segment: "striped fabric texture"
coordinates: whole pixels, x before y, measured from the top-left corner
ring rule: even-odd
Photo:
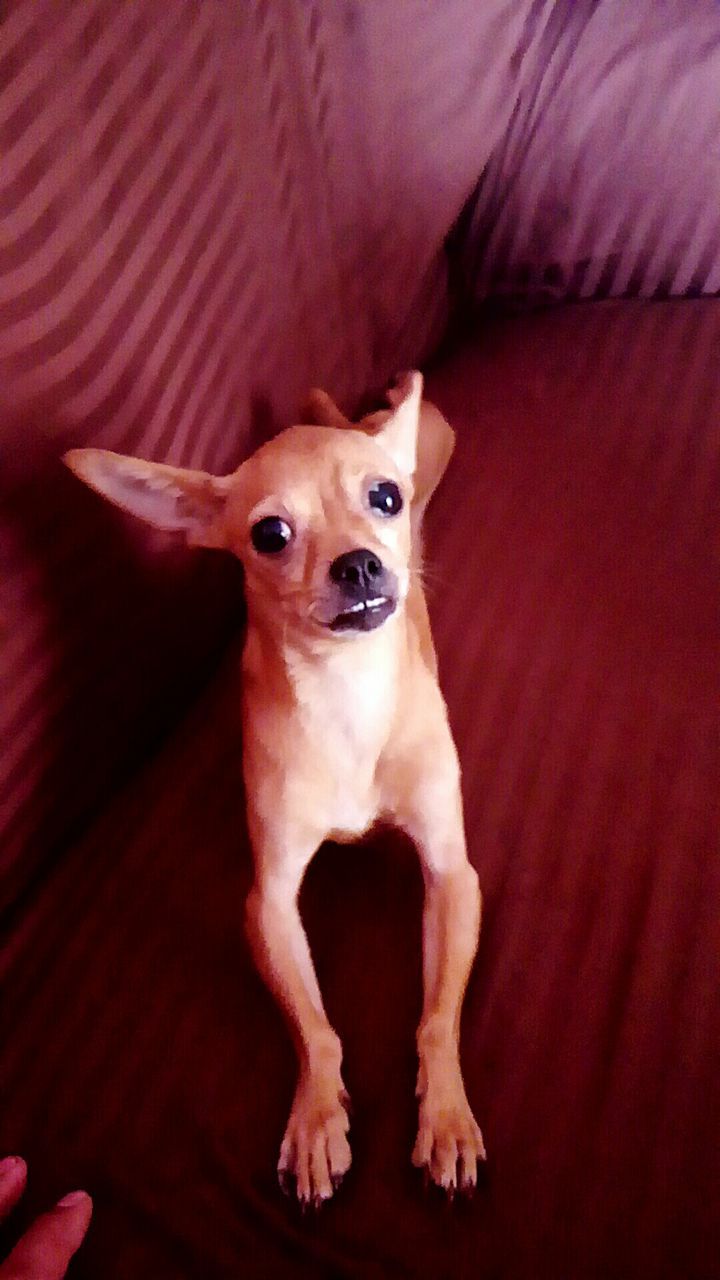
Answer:
[[[452,1213],[423,1198],[409,1160],[415,1129],[413,1030],[420,1011],[420,875],[415,854],[400,837],[321,852],[304,885],[303,908],[329,1013],[345,1043],[355,1165],[342,1194],[318,1223],[291,1213],[272,1170],[294,1084],[293,1056],[276,1007],[253,970],[242,938],[242,905],[252,872],[243,816],[236,665],[243,611],[241,571],[229,556],[188,549],[125,518],[79,485],[58,460],[68,446],[95,445],[221,472],[236,466],[265,436],[294,418],[308,385],[324,384],[346,407],[437,347],[460,297],[535,302],[624,294],[718,293],[720,8],[713,0],[396,0],[385,5],[356,0],[9,0],[0,9],[0,902],[5,944],[0,952],[0,1154],[20,1149],[33,1169],[24,1221],[73,1186],[87,1186],[97,1204],[91,1234],[73,1266],[77,1280],[305,1280],[465,1280],[717,1280],[720,1166],[718,937],[720,933],[720,538],[720,302],[709,300],[593,302],[488,323],[432,374],[428,387],[458,431],[458,453],[429,513],[427,581],[443,683],[463,765],[467,834],[485,895],[485,928],[466,1003],[462,1049],[469,1092],[492,1158],[480,1198]]]
[[[720,294],[720,4],[709,0],[539,0],[527,25],[528,61],[510,127],[484,171],[468,215],[470,228],[463,259],[463,292],[476,301],[499,297],[507,303],[530,306],[563,300],[615,296],[667,297]]]
[[[295,1082],[293,1052],[276,1007],[253,970],[239,923],[252,871],[244,824],[235,667],[231,665],[161,756],[109,809],[87,840],[76,844],[27,909],[0,966],[5,995],[0,1010],[1,1151],[22,1148],[34,1169],[28,1213],[78,1184],[95,1195],[95,1223],[72,1271],[77,1280],[319,1280],[439,1280],[716,1280],[718,1265],[720,983],[716,980],[720,926],[720,538],[720,386],[713,357],[720,343],[720,303],[597,303],[506,319],[437,370],[429,389],[458,429],[457,453],[429,510],[427,579],[441,674],[461,757],[469,846],[485,896],[483,935],[465,1006],[461,1049],[469,1093],[491,1156],[487,1177],[472,1206],[427,1197],[409,1160],[414,1137],[414,1027],[420,1011],[421,877],[415,851],[386,835],[360,847],[325,847],[310,869],[301,901],[329,1013],[344,1041],[354,1165],[336,1201],[317,1217],[296,1212],[277,1187],[273,1168]]]
[[[133,526],[80,489],[57,462],[65,448],[89,444],[219,472],[232,469],[267,432],[292,420],[309,385],[320,382],[348,404],[424,354],[440,337],[447,313],[443,238],[509,122],[528,4],[451,0],[440,8],[409,0],[391,6],[288,0],[198,3],[193,0],[14,0],[0,12],[0,844],[0,904],[15,902],[36,867],[113,787],[116,779],[182,710],[240,616],[241,583],[231,566]]]

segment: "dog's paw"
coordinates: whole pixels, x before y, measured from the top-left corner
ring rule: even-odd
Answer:
[[[412,1157],[413,1164],[425,1170],[427,1176],[452,1199],[456,1190],[472,1196],[476,1186],[478,1161],[485,1161],[486,1155],[481,1131],[475,1120],[462,1088],[453,1094],[434,1098],[429,1091],[420,1102],[418,1135]]]
[[[323,1202],[331,1197],[350,1167],[351,1154],[347,1136],[349,1121],[347,1111],[348,1097],[342,1086],[329,1089],[310,1082],[299,1082],[281,1149],[278,1164],[278,1176],[281,1188],[287,1194],[291,1194],[293,1185],[302,1208],[319,1208]]]

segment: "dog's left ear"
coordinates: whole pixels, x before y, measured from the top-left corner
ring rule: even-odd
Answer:
[[[429,401],[425,400],[421,404],[419,431],[417,464],[413,482],[414,488],[413,507],[423,512],[440,481],[448,465],[455,446],[455,433],[437,407]]]
[[[400,472],[409,478],[413,476],[416,470],[417,456],[419,419],[423,385],[423,377],[417,370],[405,375],[401,383],[393,393],[393,411],[376,433],[376,439],[390,456]]]
[[[189,544],[213,547],[225,547],[224,514],[227,495],[233,476],[216,477],[202,471],[196,471],[150,462],[100,449],[76,449],[65,454],[63,460],[79,478],[114,504],[157,528],[184,533]]]

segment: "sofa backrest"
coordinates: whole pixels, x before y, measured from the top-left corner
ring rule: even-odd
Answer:
[[[481,176],[464,247],[463,285],[476,302],[490,297],[525,306],[613,296],[658,298],[720,294],[720,6],[715,0],[620,0],[547,0],[539,6],[536,28],[512,124]]]
[[[414,0],[376,6],[355,0],[244,0],[243,4],[158,0],[17,0],[4,5],[0,25],[0,475],[0,906],[16,902],[53,855],[188,703],[243,611],[239,569],[219,555],[188,550],[127,520],[80,486],[58,461],[65,449],[89,444],[219,472],[234,468],[265,434],[292,420],[310,383],[325,384],[346,406],[431,349],[448,315],[443,239],[508,123],[522,66],[529,0],[449,0],[440,7]]]

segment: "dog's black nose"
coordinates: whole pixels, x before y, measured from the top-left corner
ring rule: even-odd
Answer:
[[[368,591],[380,579],[384,572],[382,562],[376,554],[365,548],[361,548],[343,554],[337,557],[330,566],[329,573],[331,579],[335,582]]]

